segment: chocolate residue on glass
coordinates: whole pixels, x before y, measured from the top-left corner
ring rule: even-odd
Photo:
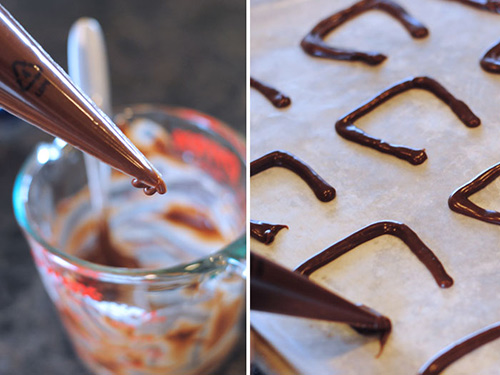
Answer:
[[[469,353],[482,346],[499,338],[500,338],[500,323],[495,323],[471,334],[450,345],[439,352],[424,365],[419,371],[418,375],[437,375],[454,362]]]
[[[193,230],[198,234],[208,239],[223,240],[223,235],[212,221],[209,216],[198,210],[196,208],[182,205],[171,205],[163,217],[168,221],[174,224],[181,225]]]
[[[447,0],[449,1],[453,1],[461,3],[465,5],[471,6],[478,9],[484,10],[495,13],[500,13],[500,4],[498,0]]]
[[[500,73],[500,41],[487,51],[481,59],[480,64],[483,70],[492,73]],[[499,5],[500,7],[500,2]]]
[[[329,46],[323,39],[331,32],[338,27],[353,18],[369,10],[377,9],[385,12],[397,19],[407,30],[413,38],[425,38],[429,33],[426,27],[410,15],[400,5],[388,0],[363,0],[356,3],[352,6],[333,15],[321,21],[307,34],[301,42],[302,49],[311,56],[332,59],[350,61],[360,61],[370,65],[378,65],[386,59],[385,55],[375,52],[361,52]]]
[[[396,157],[406,161],[413,165],[418,165],[424,162],[428,158],[424,149],[416,149],[394,145],[380,139],[370,136],[354,125],[354,122],[397,95],[412,89],[422,89],[430,92],[450,107],[450,108],[465,125],[472,128],[480,125],[480,120],[470,109],[465,103],[457,99],[435,80],[428,77],[410,77],[385,90],[369,101],[359,107],[336,122],[335,128],[338,134],[346,139]]]
[[[250,77],[250,87],[254,88],[262,94],[267,99],[277,108],[284,108],[290,106],[291,102],[291,99],[285,95],[274,88],[264,84],[261,82],[254,79]]]
[[[251,251],[250,256],[250,309],[300,317],[346,323],[350,325],[362,334],[378,334],[381,346],[380,353],[391,331],[391,323],[389,319],[372,309],[362,305],[356,305],[333,293],[306,278],[287,269]]]
[[[388,234],[396,237],[402,240],[425,266],[430,272],[438,284],[442,288],[447,288],[453,286],[453,280],[446,272],[443,266],[439,260],[435,255],[407,225],[393,221],[380,221],[369,225],[352,234],[318,253],[301,264],[294,271],[300,274],[308,276],[323,266],[333,261],[349,251],[360,245],[377,237]]]
[[[251,162],[250,171],[250,175],[253,176],[272,167],[283,167],[293,172],[303,179],[313,191],[318,199],[323,202],[328,202],[334,199],[336,195],[335,189],[321,178],[312,168],[296,157],[284,151],[277,150],[269,153]]]
[[[135,268],[139,268],[140,266],[137,260],[124,254],[122,250],[116,247],[113,242],[109,226],[105,220],[103,220],[98,224],[97,233],[97,240],[94,247],[88,250],[83,254],[79,254],[79,258],[94,263],[102,265],[114,267]]]
[[[484,209],[475,204],[469,200],[469,197],[482,189],[488,185],[493,181],[500,176],[500,163],[497,163],[464,185],[455,190],[449,198],[448,201],[449,208],[453,211],[471,217],[475,219],[494,224],[500,225],[500,212]]]
[[[133,177],[138,181],[134,186],[144,187],[147,195],[156,192],[162,194],[166,192],[166,186],[159,173],[136,147],[131,143],[111,120],[73,84],[67,75],[7,11],[0,4],[0,43],[2,50],[0,57],[0,104],[5,110],[50,134],[60,138],[84,152],[94,156],[113,167]]]
[[[284,228],[288,229],[288,225],[275,224],[262,222],[260,221],[250,220],[250,233],[252,237],[261,242],[267,245],[273,242],[278,232]]]

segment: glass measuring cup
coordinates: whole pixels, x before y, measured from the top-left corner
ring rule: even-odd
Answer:
[[[244,309],[245,203],[245,167],[242,158],[243,144],[233,132],[215,119],[192,110],[145,106],[127,108],[117,116],[116,122],[124,125],[125,132],[160,169],[166,180],[170,180],[168,194],[173,201],[164,204],[162,197],[137,197],[128,177],[113,173],[110,189],[110,208],[108,223],[115,240],[145,268],[139,269],[111,267],[86,261],[84,250],[95,243],[98,222],[92,218],[81,153],[57,143],[41,144],[28,159],[19,174],[14,189],[14,207],[16,217],[27,239],[43,282],[60,315],[80,358],[95,374],[206,374],[217,368],[231,350],[239,334],[240,318]],[[178,215],[165,226],[164,214],[187,204],[204,213],[194,217]],[[147,241],[156,234],[169,250],[164,258],[156,245]],[[169,162],[162,167],[162,157]],[[184,245],[189,258],[181,251]]]

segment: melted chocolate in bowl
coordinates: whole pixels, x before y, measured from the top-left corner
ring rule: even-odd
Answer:
[[[92,214],[88,191],[85,189],[59,205],[55,232],[56,246],[75,256],[95,263],[117,267],[156,269],[170,267],[202,258],[226,246],[244,231],[244,217],[234,192],[197,166],[187,163],[193,156],[189,150],[180,155],[174,148],[171,136],[157,124],[147,119],[137,119],[129,123],[122,123],[124,132],[155,165],[169,182],[169,192],[164,196],[145,196],[143,192],[132,187],[128,178],[117,172],[113,174],[107,210],[108,214],[104,221]]]
[[[149,270],[139,277],[128,275],[126,268],[118,275],[102,271],[98,268],[69,264],[27,231],[35,261],[49,294],[55,303],[80,357],[93,373],[100,374],[208,374],[222,364],[239,336],[241,315],[244,310],[244,281],[241,276],[243,265],[215,253],[240,237],[245,229],[245,194],[244,167],[233,146],[235,138],[226,142],[218,135],[194,125],[201,118],[189,120],[190,111],[178,112],[185,120],[159,111],[144,115],[132,115],[119,121],[124,132],[169,182],[168,194],[148,196],[131,185],[129,177],[118,172],[112,174],[106,217],[101,219],[93,214],[88,190],[80,180],[84,169],[81,154],[69,149],[62,149],[61,157],[44,165],[32,175],[26,206],[27,216],[33,230],[51,246],[84,260],[103,265]],[[205,127],[227,137],[227,129],[218,127],[217,121],[207,117]],[[157,270],[190,263],[195,262],[181,271],[164,273]],[[40,161],[41,147],[35,157]]]

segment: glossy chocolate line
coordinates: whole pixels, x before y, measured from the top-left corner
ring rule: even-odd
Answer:
[[[275,224],[262,222],[260,221],[250,220],[250,235],[257,240],[267,245],[273,242],[278,232],[284,228],[288,229],[288,225]]]
[[[500,13],[500,3],[496,0],[447,0],[449,1],[453,1],[457,2],[479,9],[484,10],[495,13]]]
[[[369,135],[354,125],[354,122],[397,95],[412,89],[422,89],[430,92],[450,107],[450,108],[465,125],[472,128],[480,125],[480,119],[476,117],[465,103],[457,99],[441,85],[433,79],[428,77],[410,77],[385,90],[372,99],[337,121],[335,128],[338,134],[346,139],[374,149],[380,152],[395,156],[400,159],[407,161],[411,164],[418,165],[424,162],[428,158],[424,149],[415,149],[391,144],[387,142]]]
[[[267,99],[277,108],[284,108],[290,106],[291,102],[291,99],[285,95],[274,88],[264,84],[263,83],[252,78],[250,78],[250,86],[260,92]]]
[[[402,240],[425,266],[433,276],[438,285],[442,288],[447,288],[453,286],[453,279],[446,272],[443,266],[439,260],[435,255],[407,225],[398,222],[392,221],[380,221],[367,226],[352,234],[318,253],[301,264],[295,270],[298,274],[309,276],[318,269],[333,261],[354,248],[377,237],[384,235],[392,235]]]
[[[304,38],[301,42],[302,49],[311,56],[325,58],[348,61],[360,61],[370,65],[378,65],[386,59],[385,55],[375,52],[361,52],[329,46],[323,39],[331,32],[338,27],[353,18],[369,10],[377,9],[385,12],[397,19],[407,30],[413,38],[423,38],[427,36],[428,32],[427,28],[409,14],[400,6],[394,2],[387,0],[363,0],[356,3],[352,6],[333,15],[319,22]]]
[[[488,343],[500,338],[500,323],[496,323],[475,332],[450,345],[439,352],[425,364],[419,371],[418,375],[439,375],[443,370],[456,361],[467,354]]]
[[[484,188],[500,176],[500,163],[497,163],[464,185],[455,190],[449,198],[448,201],[449,208],[453,211],[471,217],[475,219],[494,224],[500,225],[500,212],[492,210],[484,209],[475,204],[469,200],[469,197]]]
[[[298,175],[302,179],[304,180],[313,191],[318,199],[323,202],[328,202],[334,199],[336,195],[335,189],[325,181],[310,167],[302,161],[293,155],[284,151],[277,150],[269,153],[251,162],[250,171],[250,175],[253,176],[263,171],[273,167],[282,167],[287,169]]]
[[[250,256],[250,309],[314,319],[318,319],[349,324],[361,334],[380,334],[381,351],[391,331],[391,323],[389,319],[372,309],[362,305],[356,305],[304,277],[289,270],[251,251]]]
[[[487,51],[481,59],[480,64],[483,70],[491,73],[495,73],[500,74],[500,41]]]

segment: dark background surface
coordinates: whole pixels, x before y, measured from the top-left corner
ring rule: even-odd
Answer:
[[[84,16],[97,18],[103,29],[107,43],[114,107],[135,103],[146,102],[194,108],[217,117],[244,134],[245,128],[245,0],[207,0],[199,1],[151,0],[73,0],[6,0],[1,2],[27,30],[65,70],[67,34],[72,23],[78,18]],[[90,375],[76,358],[57,316],[56,312],[42,286],[29,252],[28,246],[16,224],[12,211],[11,196],[15,175],[36,143],[51,138],[37,129],[3,113],[0,117],[0,375]],[[217,375],[245,375],[245,346],[243,337],[229,362]]]

